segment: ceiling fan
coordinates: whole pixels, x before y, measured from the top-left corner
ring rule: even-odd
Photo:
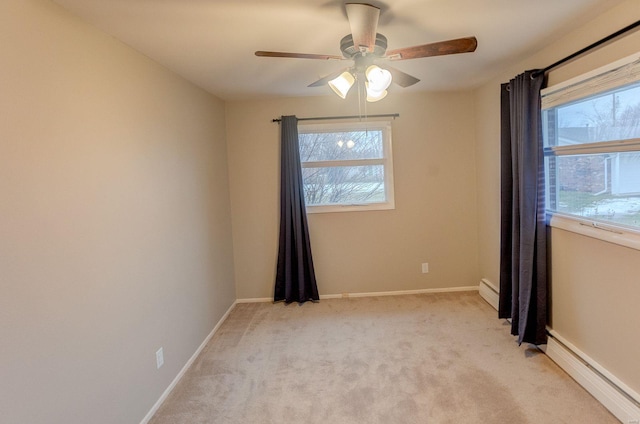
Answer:
[[[346,3],[345,7],[352,34],[345,35],[340,42],[340,49],[343,56],[300,53],[295,53],[264,51],[256,51],[255,56],[266,57],[295,58],[329,60],[354,60],[353,66],[342,69],[326,76],[312,83],[308,87],[315,87],[327,84],[341,97],[345,98],[349,90],[359,76],[364,74],[368,101],[378,101],[386,96],[386,90],[392,81],[402,87],[408,87],[419,82],[419,79],[385,64],[384,69],[376,65],[384,61],[395,61],[470,52],[476,51],[477,41],[475,37],[466,37],[387,51],[387,37],[377,32],[380,11],[378,7],[364,3]]]

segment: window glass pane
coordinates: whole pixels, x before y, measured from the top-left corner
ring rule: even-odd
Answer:
[[[640,152],[628,152],[626,153],[615,153],[584,155],[560,156],[547,158],[547,171],[549,176],[548,199],[548,207],[555,211],[627,225],[640,226]]]
[[[302,169],[303,175],[305,199],[307,206],[319,205],[368,203],[385,201],[384,170],[384,165],[371,165],[367,166],[350,166],[307,168]]]
[[[545,145],[550,146],[564,146],[606,141],[621,140],[640,138],[640,81],[617,89],[591,96],[587,98],[543,111],[546,132],[545,137]]]
[[[299,133],[300,153],[302,162],[369,159],[378,159],[383,158],[383,131],[377,130],[359,131],[317,132],[303,133]]]

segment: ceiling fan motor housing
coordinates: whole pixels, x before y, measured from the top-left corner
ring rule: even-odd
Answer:
[[[352,59],[362,53],[361,49],[357,46],[354,45],[353,38],[350,33],[341,39],[340,44],[340,49],[344,57],[348,59]],[[378,57],[382,57],[386,51],[387,47],[387,38],[383,35],[379,33],[376,33],[376,39],[374,49],[372,53],[367,53]]]

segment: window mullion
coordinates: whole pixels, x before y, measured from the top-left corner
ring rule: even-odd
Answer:
[[[359,160],[347,160],[325,161],[310,161],[301,163],[302,168],[312,168],[335,167],[363,166],[378,165],[385,165],[385,159],[361,159]]]
[[[625,152],[640,151],[640,138],[599,142],[577,145],[554,146],[545,148],[545,156],[554,156],[571,155],[584,154],[607,153]]]

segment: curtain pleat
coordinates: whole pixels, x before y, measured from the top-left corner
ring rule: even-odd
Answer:
[[[511,334],[518,336],[518,343],[546,344],[547,304],[547,275],[546,230],[544,198],[544,162],[541,129],[540,92],[544,82],[544,74],[528,71],[502,85],[501,102],[501,244],[499,318],[512,318]]]
[[[281,128],[281,165],[280,220],[279,247],[274,296],[274,302],[283,300],[287,303],[295,302],[318,301],[319,297],[313,263],[306,215],[299,150],[297,120],[296,116],[283,116],[280,124]]]

